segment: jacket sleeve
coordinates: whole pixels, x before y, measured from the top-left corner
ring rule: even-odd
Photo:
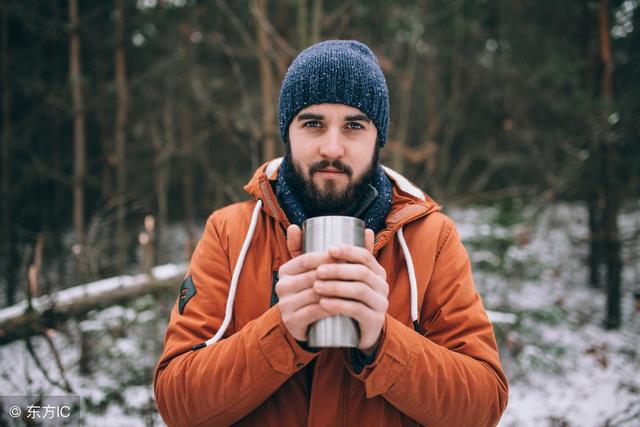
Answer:
[[[423,424],[431,427],[442,426],[495,426],[507,404],[508,384],[500,363],[493,329],[473,284],[469,259],[451,219],[446,218],[442,227],[440,249],[425,293],[421,315],[422,335],[387,314],[383,330],[383,337],[374,361],[359,373],[347,364],[352,374],[364,382],[367,397],[381,396],[405,414]]]
[[[283,324],[277,304],[233,334],[228,333],[215,344],[193,351],[192,346],[211,338],[222,324],[231,277],[229,259],[215,225],[216,212],[207,221],[203,235],[194,252],[187,275],[191,275],[197,289],[180,314],[177,302],[172,311],[164,342],[164,349],[154,373],[154,391],[159,412],[168,426],[229,425],[247,415],[278,389],[290,376],[311,361],[316,354],[306,351],[299,346]]]

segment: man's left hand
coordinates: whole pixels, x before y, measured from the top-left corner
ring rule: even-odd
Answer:
[[[365,248],[346,245],[329,248],[329,255],[343,263],[322,264],[316,270],[318,279],[314,283],[314,291],[321,296],[319,303],[323,309],[334,314],[340,314],[348,316],[358,322],[361,336],[358,348],[368,356],[372,354],[376,349],[382,330],[388,305],[388,297],[389,289],[386,279],[386,272],[372,255],[374,240],[373,230],[367,229],[365,235]]]

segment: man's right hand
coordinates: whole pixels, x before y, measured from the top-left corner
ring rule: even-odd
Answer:
[[[279,270],[279,279],[275,289],[279,299],[279,306],[283,323],[295,339],[299,341],[307,341],[307,332],[310,325],[315,322],[331,315],[318,304],[320,297],[313,289],[313,285],[317,278],[316,269],[319,265],[334,262],[327,252],[302,254],[302,231],[297,225],[291,225],[287,230],[287,246],[292,259],[281,266]]]

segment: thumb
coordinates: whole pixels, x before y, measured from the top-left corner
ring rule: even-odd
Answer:
[[[299,226],[293,224],[288,227],[287,232],[287,247],[290,254],[292,258],[299,256],[302,252],[302,232]]]
[[[374,245],[374,241],[375,239],[373,230],[367,228],[365,231],[365,247],[369,252],[373,252]]]

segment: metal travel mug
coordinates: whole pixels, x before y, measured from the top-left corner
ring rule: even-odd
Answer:
[[[322,216],[308,219],[302,223],[303,241],[303,253],[324,252],[330,247],[345,244],[364,247],[365,225],[361,219],[353,217],[341,216]],[[336,315],[318,321],[311,325],[308,332],[308,345],[312,347],[357,347],[359,340],[359,330],[356,322],[347,316],[341,315]]]

